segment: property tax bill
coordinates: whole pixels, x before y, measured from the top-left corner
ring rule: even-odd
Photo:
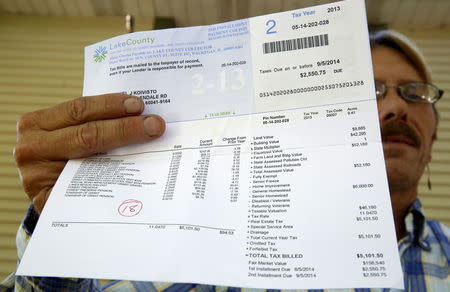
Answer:
[[[403,284],[381,144],[365,15],[364,1],[345,1],[208,26],[141,32],[120,36],[86,47],[84,95],[123,92],[139,96],[146,103],[145,114],[157,113],[167,121],[167,132],[158,140],[115,150],[85,159],[70,161],[61,175],[47,203],[18,269],[18,275],[47,276],[197,283],[241,287],[289,289],[316,288],[388,287],[402,288]]]

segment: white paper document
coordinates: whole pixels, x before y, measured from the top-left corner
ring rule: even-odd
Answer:
[[[146,103],[144,114],[160,114],[167,122],[165,135],[155,141],[118,149],[89,158],[70,161],[59,178],[41,216],[16,274],[23,275],[177,282],[274,289],[403,287],[403,283],[380,136],[364,1],[346,1],[207,26],[140,32],[115,37],[85,48],[84,96],[123,91],[138,96]]]

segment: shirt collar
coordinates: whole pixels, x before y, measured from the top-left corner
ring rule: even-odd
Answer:
[[[420,200],[416,199],[411,206],[405,219],[405,223],[407,232],[408,233],[407,240],[408,241],[418,245],[423,249],[427,251],[431,250],[430,245],[426,239],[428,236],[428,230],[425,223],[426,222],[425,217]]]

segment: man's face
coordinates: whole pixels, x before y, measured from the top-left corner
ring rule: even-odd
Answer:
[[[436,118],[433,111],[432,105],[407,101],[400,97],[395,88],[389,88],[384,98],[378,100],[378,109],[389,184],[391,191],[404,191],[416,187],[426,165],[431,159],[431,151],[435,136]],[[375,79],[389,85],[397,85],[412,81],[425,81],[419,72],[404,55],[394,49],[383,46],[379,46],[372,50],[372,56]]]

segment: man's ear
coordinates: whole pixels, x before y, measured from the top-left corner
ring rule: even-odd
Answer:
[[[434,133],[433,133],[430,145],[430,149],[427,160],[427,163],[430,163],[432,159],[432,151],[434,142],[437,140],[437,130],[435,129]]]
[[[432,145],[437,139],[437,124],[436,126],[433,133],[432,138]]]

